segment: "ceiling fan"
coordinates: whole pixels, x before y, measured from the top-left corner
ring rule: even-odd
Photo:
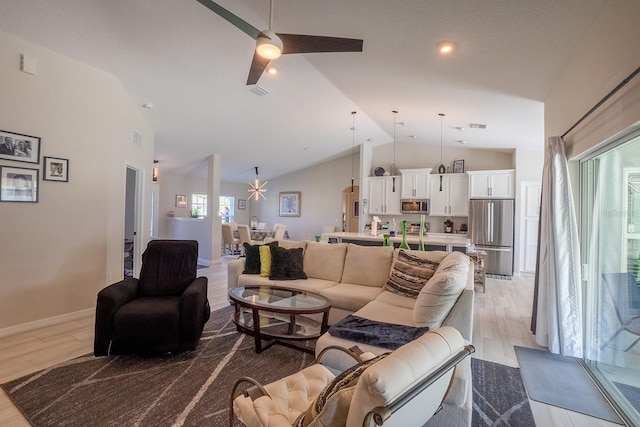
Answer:
[[[255,85],[271,60],[277,58],[283,54],[293,54],[327,52],[363,52],[363,40],[346,38],[309,35],[276,33],[272,31],[273,0],[270,1],[269,29],[261,31],[237,16],[210,0],[196,0],[200,3],[257,41],[246,85]]]

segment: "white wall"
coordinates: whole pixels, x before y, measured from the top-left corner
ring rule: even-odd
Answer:
[[[3,101],[0,105],[0,129],[42,137],[41,154],[69,159],[69,183],[40,181],[39,203],[0,203],[0,237],[0,329],[94,307],[97,292],[107,284],[123,277],[123,250],[126,165],[131,164],[143,172],[143,195],[142,230],[149,230],[150,185],[154,134],[136,107],[113,76],[25,41],[0,32],[0,91]],[[19,70],[21,52],[37,59],[37,76],[26,75]],[[0,160],[0,165],[41,168],[42,162],[38,165]],[[142,135],[142,145],[131,143],[134,130]],[[143,246],[149,240],[148,232],[142,232],[141,237]]]

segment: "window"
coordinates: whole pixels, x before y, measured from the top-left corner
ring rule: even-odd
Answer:
[[[228,196],[220,196],[219,205],[219,214],[222,223],[230,223],[234,222],[234,212],[235,198]]]
[[[640,330],[635,326],[640,314],[639,266],[640,262],[640,161],[640,134],[635,133],[616,141],[581,162],[581,242],[585,304],[585,359],[589,370],[607,395],[635,426],[640,420],[640,413],[630,392],[640,387],[640,345],[636,345],[640,335]]]
[[[207,194],[192,194],[191,212],[191,216],[195,218],[204,218],[207,214]]]

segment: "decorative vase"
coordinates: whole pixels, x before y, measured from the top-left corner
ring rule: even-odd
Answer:
[[[402,224],[402,241],[400,245],[400,249],[410,249],[408,244],[407,241],[407,221],[403,219]]]
[[[425,215],[421,215],[421,219],[419,233],[419,241],[418,250],[421,251],[425,251],[423,239],[425,224]]]
[[[389,241],[390,235],[388,234],[384,234],[383,237],[383,246],[390,246],[390,239]]]

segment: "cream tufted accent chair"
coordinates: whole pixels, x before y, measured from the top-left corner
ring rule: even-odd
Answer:
[[[372,354],[361,355],[360,359],[366,360],[350,371],[360,370],[359,374],[347,371],[337,376],[324,366],[318,363],[263,387],[252,379],[244,378],[238,381],[249,381],[256,385],[233,400],[229,424],[233,426],[233,414],[248,427],[289,427],[293,426],[316,427],[332,427],[341,426],[352,427],[384,425],[397,426],[421,426],[437,412],[449,388],[455,365],[474,352],[473,346],[465,346],[461,334],[452,327],[445,326],[430,332],[384,356],[375,358]],[[324,391],[329,387],[335,392],[326,397]],[[304,413],[304,422],[299,418]]]

